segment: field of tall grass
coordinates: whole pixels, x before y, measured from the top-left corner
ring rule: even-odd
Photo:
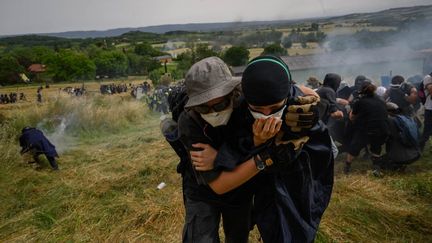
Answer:
[[[84,97],[73,97],[53,91],[45,95],[46,99],[42,104],[27,102],[0,107],[0,242],[180,242],[184,213],[180,176],[175,171],[178,159],[159,132],[159,114],[149,111],[145,104],[126,95],[101,96],[95,93]],[[369,174],[370,162],[359,159],[354,162],[352,175],[346,177],[341,173],[342,165],[340,161],[336,164],[336,177],[333,197],[321,225],[316,242],[430,242],[432,234],[432,155],[429,146],[422,159],[409,167],[406,172],[386,174],[383,178],[376,178]],[[19,154],[18,136],[23,126],[35,126],[43,130],[48,137],[53,139],[61,152],[59,162],[60,172],[52,172],[47,161],[43,168],[36,169],[34,165],[27,164]],[[259,242],[256,228],[250,236],[250,242]],[[160,190],[155,187],[163,181],[167,186]]]

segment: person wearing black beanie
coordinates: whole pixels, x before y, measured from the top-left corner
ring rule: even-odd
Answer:
[[[259,163],[264,161],[269,168],[270,172],[260,176],[255,192],[255,202],[256,222],[261,235],[264,242],[312,242],[315,237],[321,218],[329,202],[333,184],[333,169],[334,161],[329,133],[323,122],[308,121],[308,126],[301,127],[301,132],[294,132],[290,117],[319,116],[309,110],[320,100],[318,94],[307,87],[294,85],[288,66],[280,58],[273,56],[260,56],[250,61],[243,74],[241,83],[247,110],[243,113],[244,121],[240,123],[247,129],[253,122],[252,134],[256,136],[255,130],[261,120],[268,123],[276,117],[281,118],[283,124],[277,136],[266,141],[264,151],[253,157]],[[308,155],[299,157],[295,154],[304,154]],[[303,103],[298,101],[303,99],[308,101]],[[269,159],[273,163],[268,163]]]

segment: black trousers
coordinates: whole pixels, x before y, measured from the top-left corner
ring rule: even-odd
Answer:
[[[220,243],[219,233],[218,235],[220,219],[222,215],[223,228],[225,235],[225,243],[244,243],[248,242],[249,233],[251,224],[251,210],[252,202],[245,203],[244,205],[236,207],[220,206],[216,206],[211,203],[204,202],[191,199],[185,196],[184,200],[186,212],[186,217],[183,232],[183,243]]]
[[[384,145],[388,137],[388,134],[384,128],[383,131],[378,131],[356,130],[353,135],[351,139],[351,141],[348,150],[349,153],[354,156],[358,156],[361,150],[362,149],[368,145],[370,145],[370,152],[374,154],[380,154],[382,149],[382,145]]]

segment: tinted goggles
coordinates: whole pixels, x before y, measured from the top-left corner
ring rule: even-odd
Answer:
[[[201,114],[207,114],[212,112],[220,112],[228,108],[231,104],[231,97],[226,97],[224,100],[211,106],[205,105],[205,104],[192,107],[193,110]]]
[[[271,110],[271,111],[269,115],[277,113],[286,108],[287,100],[286,98],[283,103],[279,106],[272,109]],[[249,106],[248,108],[253,112],[263,113],[261,111],[257,110],[256,110],[253,108]]]

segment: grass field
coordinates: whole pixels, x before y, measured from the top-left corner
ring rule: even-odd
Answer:
[[[31,102],[0,106],[0,181],[0,242],[180,242],[184,213],[180,177],[175,171],[178,158],[159,133],[159,114],[148,111],[144,103],[131,99],[128,94],[108,96],[102,96],[92,91],[87,97],[71,97],[57,91],[62,84],[43,91],[46,98],[42,105]],[[370,175],[370,163],[360,159],[355,161],[352,175],[348,176],[341,174],[342,165],[340,161],[336,163],[336,174],[334,191],[330,205],[322,222],[316,242],[430,242],[432,234],[432,155],[430,145],[422,159],[411,166],[403,173],[386,174],[384,178],[376,178]],[[41,127],[49,137],[58,130],[60,118],[64,118],[67,124],[62,140],[56,145],[63,151],[59,160],[60,172],[52,172],[46,160],[44,168],[36,170],[34,166],[25,163],[19,154],[17,138],[22,127],[27,125]],[[258,234],[255,229],[250,236],[250,242],[258,242]],[[168,185],[160,191],[155,187],[163,181]],[[34,87],[24,90],[29,93],[37,93]],[[97,83],[88,85],[97,91]],[[6,93],[1,88],[0,93]]]
[[[249,56],[249,58],[250,60],[256,57],[260,56],[264,49],[262,48],[252,48],[248,49],[250,53]]]

